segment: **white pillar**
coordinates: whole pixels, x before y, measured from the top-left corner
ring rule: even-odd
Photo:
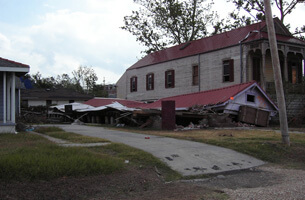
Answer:
[[[7,121],[11,121],[11,108],[10,110],[11,104],[11,75],[9,74],[7,75],[7,79],[6,84],[7,82],[6,89],[6,107],[7,105],[6,109],[7,113],[6,112]]]
[[[5,125],[6,121],[6,116],[7,118],[6,114],[7,116],[6,111],[7,113],[6,106],[7,106],[6,103],[6,99],[7,101],[6,96],[6,88],[7,90],[6,85],[6,76],[7,78],[6,73],[7,72],[3,72],[3,122]]]
[[[16,98],[15,83],[15,72],[12,72],[11,83],[11,122],[14,123],[15,123],[16,109]]]

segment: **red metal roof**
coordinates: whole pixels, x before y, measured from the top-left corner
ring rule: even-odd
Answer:
[[[229,97],[234,97],[238,94],[256,83],[255,81],[251,81],[251,82],[239,84],[222,88],[205,91],[194,93],[164,98],[150,104],[145,104],[140,107],[143,109],[157,109],[161,108],[161,105],[162,101],[170,100],[175,101],[176,105],[176,109],[183,108],[187,108],[191,107],[195,105],[215,105],[222,104],[229,100],[231,98]]]
[[[127,100],[123,99],[111,98],[94,98],[89,100],[83,103],[89,105],[96,107],[104,106],[107,105],[111,104],[115,102],[117,102],[129,108],[134,108],[141,107],[144,103],[136,101]]]
[[[181,58],[213,51],[232,46],[239,45],[239,41],[243,40],[247,36],[249,32],[257,30],[261,32],[258,33],[254,32],[243,42],[247,42],[260,39],[267,39],[269,35],[265,32],[263,30],[266,25],[265,21],[243,27],[226,32],[212,36],[189,42],[191,44],[187,45],[187,43],[175,46],[162,50],[149,54],[126,70],[129,70],[139,68],[176,59]],[[277,40],[280,41],[298,44],[304,45],[305,47],[305,42],[291,36],[277,35]]]

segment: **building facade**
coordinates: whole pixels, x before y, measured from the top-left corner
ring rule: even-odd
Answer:
[[[80,93],[70,89],[61,88],[57,89],[52,88],[50,89],[37,88],[33,88],[31,89],[25,89],[21,90],[21,94],[22,98],[21,99],[22,107],[24,108],[42,106],[46,106],[48,107],[54,105],[58,105],[72,103],[82,103],[94,97],[92,96],[94,95]]]
[[[224,87],[240,83],[244,83],[254,80],[264,89],[274,84],[273,72],[266,23],[261,22],[220,34],[168,48],[160,51],[149,54],[129,68],[124,73],[117,83],[117,94],[118,98],[146,101],[149,102],[166,97],[197,92]],[[297,83],[302,81],[305,52],[305,42],[292,36],[286,27],[276,17],[274,21],[277,38],[283,81],[293,83]]]
[[[16,87],[17,77],[22,76],[28,72],[29,72],[29,66],[6,59],[0,58],[0,133],[15,133],[16,115],[20,110],[20,88]]]

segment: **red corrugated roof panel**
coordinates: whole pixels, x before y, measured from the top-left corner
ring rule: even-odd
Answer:
[[[260,22],[255,24],[235,29],[227,32],[204,38],[190,42],[189,41],[190,45],[182,44],[152,53],[148,55],[143,58],[126,70],[129,70],[143,67],[176,59],[181,58],[213,51],[232,46],[239,45],[239,41],[243,41],[250,31],[261,31],[259,33],[254,32],[243,42],[247,42],[264,38],[267,39],[268,35],[266,32],[262,31],[266,24],[265,22]],[[281,41],[305,45],[305,42],[291,36],[276,35],[279,42]]]
[[[143,109],[157,109],[161,108],[161,102],[167,100],[172,100],[176,102],[176,109],[183,108],[187,108],[191,107],[195,105],[213,105],[222,104],[229,100],[230,98],[235,96],[246,89],[252,85],[257,83],[255,81],[251,81],[251,82],[239,84],[222,88],[205,91],[189,94],[174,96],[161,99],[153,103],[149,104],[145,104],[140,107]]]

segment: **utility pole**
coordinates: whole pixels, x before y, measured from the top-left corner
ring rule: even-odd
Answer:
[[[290,142],[288,128],[286,109],[285,100],[282,81],[280,65],[278,51],[277,45],[276,36],[273,20],[272,15],[270,0],[264,0],[265,10],[266,19],[268,34],[269,41],[271,53],[272,63],[273,68],[275,85],[277,100],[279,111],[280,126],[281,130],[282,137],[282,141],[285,145],[290,146]]]

